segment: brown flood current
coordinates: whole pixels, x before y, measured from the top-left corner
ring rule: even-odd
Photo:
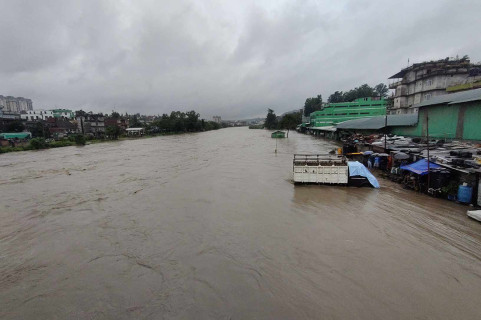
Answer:
[[[290,132],[290,138],[278,141],[278,154],[274,155],[275,143],[267,131],[233,128],[211,132],[55,149],[0,155],[0,319],[420,319],[479,319],[481,314],[481,224],[466,217],[467,207],[407,191],[388,181],[380,180],[382,189],[317,186],[294,186],[291,182],[292,153],[326,153],[335,146],[332,142]]]

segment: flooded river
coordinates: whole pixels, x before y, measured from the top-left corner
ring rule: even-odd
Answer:
[[[481,314],[481,224],[465,217],[467,207],[403,190],[397,185],[381,179],[381,189],[318,186],[293,186],[291,179],[293,153],[325,153],[335,147],[334,143],[291,132],[289,139],[279,140],[278,153],[274,154],[275,142],[266,131],[234,128],[201,133],[0,155],[0,319],[479,319]]]

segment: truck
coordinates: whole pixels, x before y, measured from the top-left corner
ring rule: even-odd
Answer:
[[[349,174],[349,169],[347,159],[341,155],[319,154],[294,154],[293,165],[293,179],[295,184],[302,183],[329,184],[346,185],[348,184]]]

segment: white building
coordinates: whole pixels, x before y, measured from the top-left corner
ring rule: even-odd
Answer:
[[[16,98],[11,96],[6,96],[0,95],[0,107],[3,107],[4,111],[4,112],[15,113],[19,113],[23,111],[33,110],[32,100],[21,97]]]
[[[32,121],[41,120],[46,120],[51,117],[54,117],[53,112],[54,111],[48,110],[29,110],[25,112],[27,113],[23,113],[20,115],[22,120]]]

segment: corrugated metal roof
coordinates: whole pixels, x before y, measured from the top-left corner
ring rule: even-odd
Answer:
[[[337,124],[337,129],[371,129],[375,130],[380,129],[385,127],[385,116],[378,116],[374,117],[371,117],[345,121]],[[401,115],[387,115],[387,127],[398,126],[412,126],[418,123],[418,114],[405,114]]]
[[[310,127],[310,129],[315,130],[323,131],[334,132],[338,129],[337,128],[333,126],[324,126],[322,127]]]
[[[0,138],[5,139],[16,139],[14,138],[23,139],[29,138],[31,137],[31,133],[29,132],[20,132],[18,133],[0,133]]]
[[[411,108],[416,108],[440,104],[453,104],[462,103],[481,100],[481,89],[474,89],[470,90],[436,96],[431,99],[418,104],[413,105]]]

